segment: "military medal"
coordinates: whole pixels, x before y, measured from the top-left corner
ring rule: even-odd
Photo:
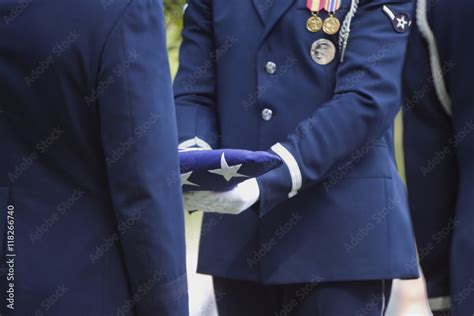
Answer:
[[[307,27],[308,31],[315,33],[320,31],[323,25],[323,21],[317,14],[313,13],[313,17],[312,15],[307,21]]]
[[[326,34],[330,35],[334,35],[335,34],[339,31],[340,27],[340,22],[338,18],[333,15],[330,16],[324,20],[323,25],[323,30]]]
[[[311,56],[314,62],[320,65],[326,65],[332,62],[336,55],[336,49],[334,44],[330,40],[326,39],[319,39],[312,44],[311,49]]]
[[[335,12],[340,8],[341,4],[341,0],[326,0],[326,2],[324,8],[329,14],[329,16],[324,20],[322,28],[324,32],[325,33],[329,35],[333,35],[337,33],[340,29],[341,25],[339,19],[335,16]]]
[[[319,18],[319,13],[324,7],[326,0],[307,0],[307,4],[306,5],[308,9],[311,13],[312,15],[307,21],[306,26],[308,31],[313,32],[313,33],[318,32],[322,29],[323,25],[323,21],[320,16]]]

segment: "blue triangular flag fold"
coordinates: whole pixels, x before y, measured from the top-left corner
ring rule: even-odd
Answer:
[[[281,166],[283,162],[280,157],[264,151],[253,151],[233,149],[221,149],[217,150],[203,150],[183,151],[179,153],[181,176],[181,180],[184,192],[195,191],[215,191],[222,192],[231,190],[240,183],[251,178],[257,177]]]

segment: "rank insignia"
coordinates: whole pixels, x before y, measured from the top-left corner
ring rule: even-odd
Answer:
[[[412,22],[410,18],[406,13],[396,12],[395,12],[388,7],[389,6],[384,5],[383,8],[383,12],[388,16],[391,21],[394,28],[397,33],[404,33],[409,30],[410,27]]]

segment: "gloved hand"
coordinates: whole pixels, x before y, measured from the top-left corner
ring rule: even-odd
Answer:
[[[200,211],[214,213],[228,214],[237,215],[248,209],[257,202],[260,196],[260,190],[257,182],[255,178],[253,178],[240,183],[237,187],[231,191],[225,192],[199,191],[193,192],[188,192],[184,194],[184,206],[186,211]]]

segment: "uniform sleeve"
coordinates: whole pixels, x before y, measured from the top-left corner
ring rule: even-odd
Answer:
[[[473,180],[474,168],[474,103],[473,88],[466,82],[471,82],[474,69],[474,63],[473,59],[474,49],[472,42],[466,40],[466,32],[472,29],[472,22],[474,18],[474,3],[470,1],[451,1],[437,4],[444,12],[437,7],[436,11],[439,15],[450,14],[444,17],[436,16],[437,22],[433,27],[434,31],[437,36],[439,51],[445,62],[452,64],[452,69],[445,73],[447,86],[452,102],[452,112],[453,134],[448,143],[455,148],[455,155],[453,155],[457,160],[456,170],[458,177],[458,183],[454,184],[457,194],[455,214],[458,225],[456,226],[451,244],[451,257],[456,261],[455,266],[456,272],[451,275],[450,282],[451,289],[455,293],[462,293],[465,289],[472,288],[472,278],[465,277],[473,274],[473,266],[474,256],[473,252],[468,250],[473,248],[472,227],[474,198],[473,194],[474,190]],[[470,314],[474,307],[474,302],[470,299],[462,300],[457,294],[454,299],[453,310],[460,314]],[[437,21],[440,20],[451,25],[450,29],[446,29],[446,25]]]
[[[394,119],[400,108],[401,73],[404,59],[408,32],[400,33],[396,31],[392,22],[383,9],[385,4],[393,11],[411,16],[413,5],[411,1],[366,0],[361,2],[352,22],[349,40],[344,60],[338,67],[336,77],[336,85],[333,98],[314,112],[312,116],[302,121],[294,132],[290,134],[286,140],[272,147],[272,151],[280,155],[285,162],[287,168],[280,168],[258,179],[261,190],[260,215],[263,216],[280,203],[295,196],[302,190],[323,180],[332,168],[346,159],[356,150],[371,140],[381,137],[393,124]]]
[[[111,32],[103,50],[97,90],[102,142],[107,164],[110,192],[132,293],[131,302],[123,302],[135,309],[137,315],[187,315],[187,289],[185,263],[184,216],[178,172],[177,137],[170,73],[166,48],[162,0],[132,0]]]
[[[180,67],[174,85],[180,147],[181,149],[195,146],[209,149],[218,147],[218,129],[216,107],[216,53],[213,33],[211,0],[190,0],[186,8],[184,16],[184,27],[182,35],[183,41],[180,50]]]

